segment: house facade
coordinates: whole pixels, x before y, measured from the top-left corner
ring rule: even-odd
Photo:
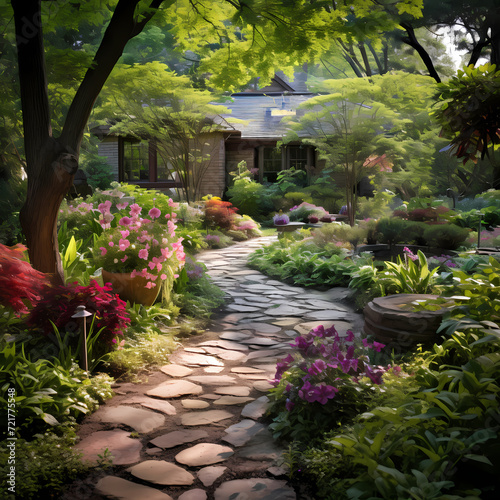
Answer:
[[[239,163],[244,160],[260,182],[267,183],[275,182],[279,171],[293,167],[304,170],[308,166],[314,167],[317,162],[315,148],[297,143],[291,143],[277,149],[275,145],[282,140],[286,133],[286,128],[282,120],[287,116],[296,116],[298,106],[314,95],[307,90],[305,79],[298,75],[293,83],[287,82],[284,77],[275,76],[269,86],[259,89],[250,89],[232,95],[230,101],[223,104],[232,112],[221,117],[227,120],[218,131],[211,132],[209,137],[204,137],[193,150],[203,148],[201,156],[205,158],[203,168],[203,175],[200,181],[199,192],[201,196],[208,194],[222,197],[230,179],[230,172],[235,171]],[[169,165],[168,160],[164,160],[153,143],[143,140],[112,135],[106,126],[93,128],[93,133],[100,138],[98,154],[106,158],[116,181],[133,183],[144,187],[167,191],[172,190],[180,186],[181,181]],[[243,121],[230,124],[231,117]]]

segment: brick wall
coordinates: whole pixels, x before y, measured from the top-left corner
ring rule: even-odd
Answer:
[[[98,154],[103,157],[107,158],[107,162],[110,166],[110,169],[113,175],[114,180],[118,181],[119,175],[118,144],[118,137],[104,137],[98,146]]]

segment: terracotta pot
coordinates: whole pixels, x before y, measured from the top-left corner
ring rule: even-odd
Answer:
[[[161,280],[159,277],[156,281],[156,286],[151,288],[146,287],[148,280],[141,276],[135,276],[132,278],[130,273],[114,273],[106,271],[103,268],[102,273],[103,283],[111,283],[114,292],[117,293],[122,300],[141,304],[147,307],[153,305],[159,293]]]

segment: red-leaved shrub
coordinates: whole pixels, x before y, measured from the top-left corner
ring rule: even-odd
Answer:
[[[233,206],[230,202],[223,201],[217,198],[212,198],[206,201],[205,206],[205,219],[208,225],[212,227],[219,227],[223,229],[230,229],[233,227],[235,220],[236,212],[238,208]]]
[[[6,307],[12,308],[18,317],[28,313],[30,308],[32,308],[40,299],[42,289],[49,284],[48,277],[43,273],[36,270],[27,262],[26,253],[26,247],[20,244],[10,247],[0,244],[0,304]]]

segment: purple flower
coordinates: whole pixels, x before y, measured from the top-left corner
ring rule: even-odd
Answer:
[[[349,342],[353,342],[355,338],[354,333],[353,334],[352,330],[347,330],[347,334],[346,341]]]
[[[282,374],[289,368],[290,364],[294,359],[290,354],[288,356],[281,360],[277,362],[276,369],[275,380],[281,380]]]
[[[325,335],[325,330],[323,325],[318,325],[317,327],[310,331],[310,335],[315,336],[313,337],[323,338]]]
[[[295,405],[295,403],[288,398],[287,397],[285,407],[287,411],[291,411]]]
[[[403,251],[407,256],[409,258],[413,261],[418,260],[418,256],[413,253],[408,247],[404,247],[403,250]]]
[[[380,352],[385,346],[386,345],[375,341],[373,343],[373,348],[378,352]]]
[[[308,372],[311,375],[319,375],[324,371],[326,370],[327,366],[327,364],[322,359],[318,359],[309,367]]]
[[[283,214],[278,214],[273,217],[273,223],[276,225],[285,225],[289,223],[290,221],[288,216]]]
[[[299,336],[295,338],[295,342],[289,344],[293,347],[295,347],[300,350],[306,352],[313,342],[312,337],[311,340],[307,340],[305,337]]]
[[[378,385],[382,384],[382,376],[384,372],[381,370],[373,370],[370,366],[366,364],[365,367],[365,372],[366,376],[368,376],[372,382]]]

